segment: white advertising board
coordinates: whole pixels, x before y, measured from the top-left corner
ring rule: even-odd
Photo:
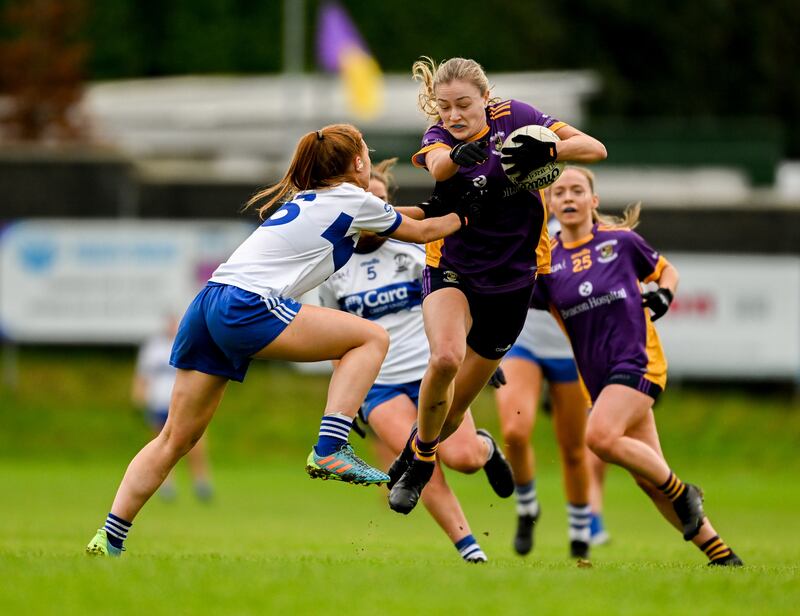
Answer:
[[[776,256],[669,253],[666,257],[679,269],[680,281],[677,295],[669,312],[656,325],[667,355],[670,375],[676,376],[748,379],[800,379],[800,257]]]
[[[236,222],[186,222],[160,220],[144,221],[31,220],[13,223],[0,230],[0,335],[14,342],[136,343],[160,329],[169,313],[180,317],[193,296],[216,268],[252,230],[252,225]]]

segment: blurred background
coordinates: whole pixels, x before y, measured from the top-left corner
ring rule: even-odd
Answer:
[[[682,0],[644,5],[635,0],[460,2],[317,0],[0,0],[0,482],[10,495],[0,507],[0,548],[27,554],[77,554],[103,516],[127,461],[151,437],[132,386],[139,344],[164,330],[218,265],[258,223],[240,208],[254,191],[279,179],[300,135],[329,123],[347,121],[362,128],[375,160],[398,156],[398,204],[411,204],[429,195],[431,177],[409,163],[426,127],[409,69],[418,56],[474,58],[484,66],[499,98],[518,98],[603,140],[609,159],[595,168],[602,209],[614,214],[630,202],[643,201],[641,233],[679,267],[682,282],[671,311],[658,325],[670,364],[670,383],[657,411],[664,448],[676,468],[703,483],[725,536],[748,563],[796,562],[800,544],[785,530],[796,524],[798,493],[784,488],[797,481],[800,427],[800,15],[795,0]],[[157,502],[140,517],[132,550],[228,549],[230,528],[252,529],[247,540],[267,553],[309,554],[310,515],[321,498],[343,516],[352,516],[353,498],[385,532],[375,533],[375,554],[408,552],[409,524],[453,556],[426,516],[401,521],[386,509],[385,498],[306,480],[302,466],[324,405],[327,377],[274,362],[257,362],[244,385],[231,385],[209,432],[215,510],[183,499],[176,509]],[[610,471],[606,523],[628,552],[606,551],[600,558],[664,559],[699,559],[680,545],[621,471]],[[490,557],[509,557],[513,503],[493,509],[482,481],[452,478]],[[563,507],[552,428],[543,420],[535,438],[540,469],[539,495],[546,509]],[[563,561],[563,535],[555,513],[537,538],[543,557]],[[493,397],[485,392],[473,407],[478,424],[498,430]],[[640,532],[650,523],[663,540]]]
[[[634,201],[644,201],[641,233],[674,260],[684,276],[671,317],[660,323],[675,379],[798,383],[800,365],[800,83],[791,73],[800,56],[800,15],[791,1],[777,0],[766,7],[754,0],[677,2],[640,11],[634,1],[553,3],[510,1],[492,8],[491,24],[483,18],[484,2],[464,0],[452,15],[429,3],[302,0],[200,0],[184,1],[0,0],[0,267],[0,329],[4,346],[3,382],[12,386],[17,378],[19,345],[129,345],[160,329],[165,314],[180,313],[199,285],[253,227],[254,218],[239,211],[247,196],[281,176],[299,135],[328,123],[350,120],[362,128],[376,159],[400,157],[398,203],[413,203],[429,194],[430,176],[408,164],[427,122],[416,108],[417,85],[410,79],[410,64],[422,54],[441,60],[460,54],[483,64],[498,97],[519,98],[600,138],[608,146],[609,160],[596,168],[602,207],[613,212]]]

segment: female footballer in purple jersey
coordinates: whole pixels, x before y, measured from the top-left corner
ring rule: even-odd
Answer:
[[[413,76],[422,83],[419,99],[420,108],[434,123],[423,136],[421,149],[411,157],[413,164],[428,170],[437,181],[437,191],[447,205],[466,201],[484,203],[481,220],[446,241],[429,243],[423,283],[423,313],[432,355],[419,392],[419,431],[390,469],[390,508],[402,513],[411,512],[433,471],[437,444],[456,430],[467,408],[486,383],[522,329],[537,272],[546,273],[549,267],[549,242],[546,227],[546,210],[541,194],[520,189],[508,179],[501,165],[501,156],[523,175],[554,160],[590,163],[606,157],[605,147],[597,140],[517,100],[498,101],[491,98],[488,80],[481,66],[472,59],[453,58],[438,65],[428,57],[413,64]],[[556,145],[521,136],[518,147],[502,152],[504,140],[513,130],[534,123],[554,130],[562,140]],[[498,448],[486,471],[509,497],[513,491],[513,481],[500,472],[507,467]]]
[[[678,271],[632,230],[638,221],[639,205],[628,209],[623,220],[601,219],[596,212],[600,200],[595,193],[592,172],[574,166],[566,169],[550,190],[550,205],[562,228],[552,243],[551,274],[537,283],[532,302],[534,307],[551,310],[570,338],[579,371],[593,403],[587,426],[587,445],[599,458],[627,469],[666,519],[706,554],[713,565],[740,566],[743,562],[719,537],[704,513],[700,488],[682,482],[670,469],[661,450],[652,407],[666,383],[666,362],[653,321],[667,313],[678,283]],[[642,294],[641,283],[658,283],[658,290]]]

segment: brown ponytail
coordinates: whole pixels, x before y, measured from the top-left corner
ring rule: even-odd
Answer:
[[[363,140],[360,131],[350,124],[334,124],[306,134],[298,142],[293,157],[283,178],[275,185],[261,190],[253,195],[246,204],[244,210],[257,206],[259,215],[262,220],[269,218],[283,203],[292,199],[299,191],[333,186],[352,179],[351,165],[356,157],[362,154]]]

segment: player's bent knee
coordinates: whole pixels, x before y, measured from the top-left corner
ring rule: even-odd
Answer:
[[[616,441],[615,437],[605,434],[598,430],[590,430],[586,433],[586,443],[590,450],[598,457],[604,461],[609,462],[614,462],[614,445]]]
[[[502,428],[502,438],[507,447],[514,449],[520,449],[528,446],[531,430],[525,426],[518,424],[511,424]]]
[[[368,343],[375,345],[379,350],[383,351],[384,355],[388,351],[390,340],[388,332],[382,327],[374,323],[366,323],[369,325],[368,334]]]
[[[181,458],[189,452],[202,437],[204,430],[177,430],[166,427],[160,435],[164,442],[163,445],[169,456],[176,460]]]
[[[445,375],[454,378],[464,359],[464,355],[453,349],[444,349],[431,354],[429,362],[429,369],[438,375]]]
[[[453,470],[466,474],[472,474],[482,469],[486,461],[485,453],[480,448],[461,448],[455,451],[448,451],[443,457],[443,462]]]

